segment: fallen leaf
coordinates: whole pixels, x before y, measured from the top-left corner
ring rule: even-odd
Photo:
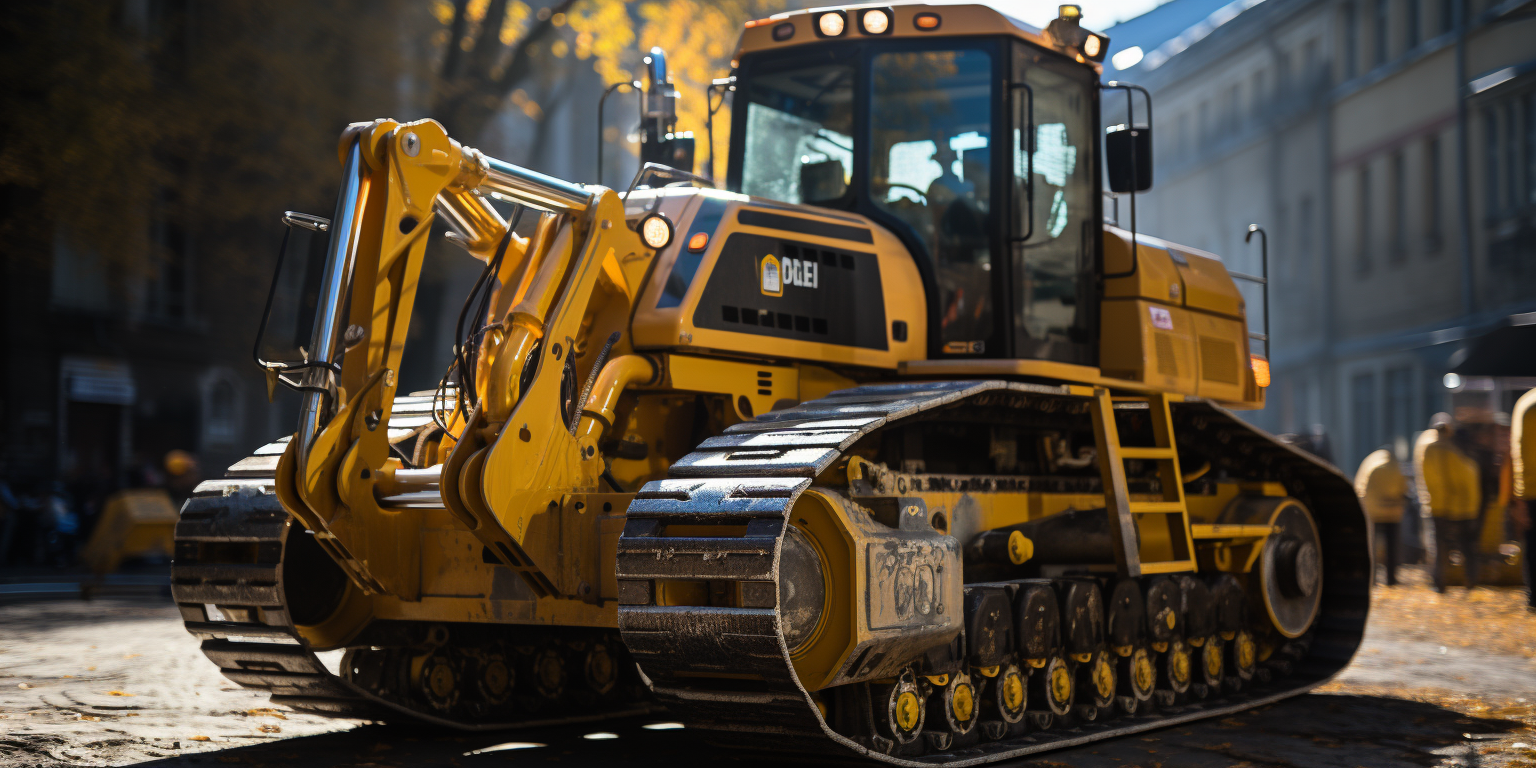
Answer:
[[[272,724],[263,724],[258,727],[259,731],[263,733],[277,733],[281,732],[281,728],[279,726]]]
[[[132,697],[137,694],[134,694],[118,690],[108,691],[106,695],[121,697]]]
[[[102,719],[97,716],[87,715],[81,715],[78,719],[85,721],[99,721]]]
[[[248,710],[244,713],[248,716],[267,716],[287,720],[286,716],[281,712],[272,708],[257,708]]]
[[[192,741],[206,742],[211,740],[210,737],[203,735],[195,735],[188,738]]]

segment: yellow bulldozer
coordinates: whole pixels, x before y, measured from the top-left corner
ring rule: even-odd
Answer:
[[[177,524],[173,591],[189,630],[227,677],[300,711],[484,729],[665,711],[743,747],[855,755],[899,765],[983,763],[1249,708],[1310,689],[1340,671],[1360,643],[1369,603],[1368,527],[1349,480],[1232,415],[1263,406],[1268,361],[1251,351],[1246,301],[1221,259],[1106,222],[1106,190],[1133,195],[1150,186],[1150,124],[1101,127],[1101,73],[1107,39],[1084,28],[1073,5],[1042,31],[979,5],[823,7],[747,23],[735,62],[726,188],[664,164],[646,165],[626,192],[553,179],[462,146],[433,121],[355,123],[339,142],[342,183],[333,217],[293,213],[256,351],[270,384],[300,391],[298,429],[199,487]],[[453,365],[435,390],[396,392],[417,283],[434,225],[485,267],[461,314]],[[661,52],[651,56],[642,155],[686,167],[690,139],[676,131]]]

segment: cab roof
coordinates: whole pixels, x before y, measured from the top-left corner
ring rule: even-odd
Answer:
[[[829,6],[781,13],[747,22],[738,49],[738,60],[741,55],[835,40],[878,38],[897,38],[912,39],[1007,35],[1062,53],[1068,59],[1074,58],[1102,74],[1102,65],[1082,58],[1063,41],[1054,40],[1050,33],[1002,13],[991,7],[977,4],[943,5],[915,3],[899,5],[867,4]],[[859,22],[859,11],[882,9],[893,16],[887,32],[878,35],[866,34]],[[816,28],[817,20],[823,13],[842,11],[846,20],[845,31],[835,39],[821,35]],[[938,24],[921,29],[917,23],[918,16],[937,17]]]

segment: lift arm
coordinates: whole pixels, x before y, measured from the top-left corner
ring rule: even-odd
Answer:
[[[642,242],[624,224],[622,202],[611,190],[566,183],[486,156],[449,138],[434,120],[406,123],[384,120],[349,126],[339,148],[344,172],[316,314],[310,359],[327,364],[308,369],[299,428],[279,464],[275,489],[282,503],[317,539],[365,592],[419,600],[419,512],[380,508],[381,481],[397,493],[405,482],[400,459],[392,457],[386,433],[428,236],[439,217],[449,225],[450,239],[487,263],[500,250],[487,316],[475,318],[476,332],[484,334],[474,368],[473,410],[455,409],[442,447],[452,449],[435,477],[445,506],[502,563],[516,570],[539,596],[576,596],[576,586],[557,583],[552,551],[526,552],[524,545],[568,494],[595,490],[604,467],[596,445],[612,416],[595,393],[591,412],[575,401],[606,338],[626,328]],[[508,224],[486,198],[489,193],[537,215],[535,233],[526,239],[508,231]],[[613,347],[608,382],[640,380],[627,338]],[[559,535],[537,537],[558,547]]]

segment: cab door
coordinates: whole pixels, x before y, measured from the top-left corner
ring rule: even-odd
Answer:
[[[1097,257],[1102,229],[1096,128],[1098,124],[1096,75],[1091,70],[1023,42],[1013,47],[1013,75],[1010,88],[1011,147],[1009,265],[1012,357],[1088,365],[1097,365],[1098,312]]]

